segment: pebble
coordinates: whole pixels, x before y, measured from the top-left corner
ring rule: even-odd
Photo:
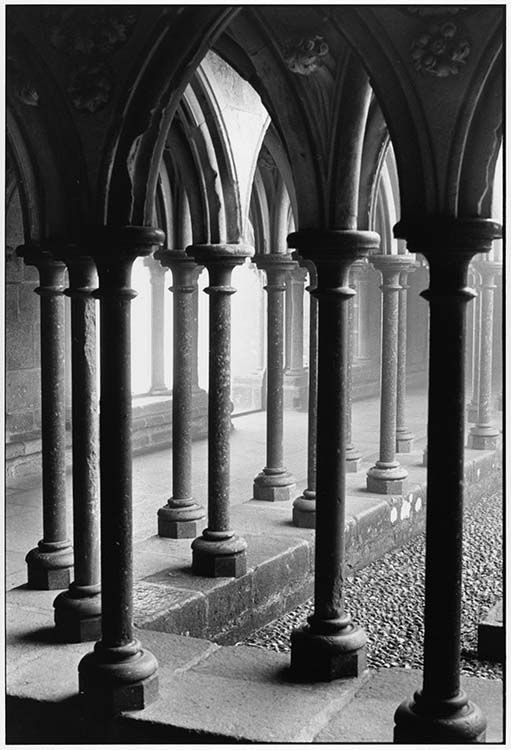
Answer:
[[[367,662],[370,668],[387,668],[391,667],[422,668],[424,585],[424,560],[425,534],[413,538],[402,547],[392,551],[347,578],[345,586],[345,603],[353,621],[364,629],[368,636]],[[502,664],[477,659],[477,626],[492,606],[503,597],[502,491],[481,496],[465,513],[463,551],[461,650],[461,673],[492,679],[502,679]],[[312,598],[253,634],[242,643],[283,652],[290,650],[289,639],[291,631],[306,622],[306,617],[314,612]]]

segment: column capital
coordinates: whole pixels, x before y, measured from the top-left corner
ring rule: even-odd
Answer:
[[[411,256],[393,254],[376,254],[370,256],[368,260],[375,268],[381,272],[384,278],[389,275],[394,274],[400,274],[401,272],[408,271],[416,266],[415,261]]]
[[[170,249],[162,248],[154,253],[154,258],[160,261],[161,266],[165,269],[167,268],[172,271],[173,285],[170,289],[172,291],[177,290],[183,292],[188,292],[192,293],[195,291],[198,278],[204,266],[198,263],[182,249]]]
[[[253,257],[253,261],[257,266],[259,268],[266,271],[271,270],[281,271],[283,272],[294,271],[298,266],[297,260],[293,259],[292,254],[288,253],[271,254],[258,254]]]
[[[24,245],[18,247],[16,251],[17,256],[23,259],[26,265],[32,265],[38,269],[40,280],[40,286],[33,290],[41,296],[58,296],[63,294],[64,290],[64,276],[66,269],[65,263],[46,247],[46,243],[33,243]]]
[[[254,250],[250,245],[236,244],[196,244],[186,248],[186,254],[207,268],[215,266],[233,267],[244,263],[246,259],[254,256]]]
[[[307,260],[311,260],[315,263],[324,262],[335,263],[344,260],[350,262],[367,256],[379,248],[380,236],[374,232],[362,230],[343,229],[335,230],[323,230],[307,229],[289,234],[287,240],[289,248],[295,248],[301,257]]]
[[[104,226],[90,226],[85,228],[82,238],[82,244],[86,249],[86,254],[90,254],[98,265],[131,265],[138,256],[149,256],[153,250],[163,244],[165,237],[164,231],[154,227],[138,226],[131,225],[121,226],[102,225]]]
[[[475,254],[490,252],[493,240],[502,238],[502,226],[493,220],[484,218],[470,218],[434,215],[414,220],[403,219],[394,226],[394,234],[396,238],[406,239],[409,251],[423,254],[429,262],[436,260],[453,262],[442,257],[448,254],[451,257],[457,255],[469,262]]]

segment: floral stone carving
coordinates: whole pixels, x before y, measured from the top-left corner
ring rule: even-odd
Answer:
[[[441,78],[445,78],[451,75],[456,75],[465,63],[471,51],[470,43],[462,34],[456,25],[450,21],[440,24],[432,24],[425,33],[421,34],[411,45],[411,56],[415,69],[421,73]]]
[[[321,36],[315,36],[300,40],[296,43],[289,47],[285,55],[285,60],[288,68],[291,72],[306,76],[309,76],[319,69],[324,63],[324,57],[328,54],[329,49],[327,44]]]
[[[50,28],[49,39],[55,49],[71,58],[73,65],[70,71],[67,91],[75,108],[79,111],[93,113],[104,107],[108,102],[113,88],[112,73],[106,61],[116,50],[127,42],[137,18],[137,7],[93,6],[92,11],[89,6],[57,7],[44,10],[44,17]]]

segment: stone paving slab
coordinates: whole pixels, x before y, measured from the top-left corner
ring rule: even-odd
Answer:
[[[357,693],[354,699],[344,711],[332,719],[327,726],[315,736],[314,742],[325,743],[393,743],[393,715],[399,704],[404,700],[412,697],[415,690],[421,687],[422,681],[421,671],[409,669],[393,668],[381,670],[372,674],[370,680],[365,683]],[[462,688],[467,692],[468,698],[480,707],[488,720],[486,743],[501,743],[503,739],[503,685],[501,680],[488,680],[462,674],[461,681]]]

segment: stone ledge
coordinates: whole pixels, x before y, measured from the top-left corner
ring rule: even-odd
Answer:
[[[506,645],[505,640],[505,630],[503,618],[503,601],[501,600],[494,605],[488,612],[482,621],[478,625],[478,644],[477,649],[478,657],[485,660],[504,662],[505,658]]]

